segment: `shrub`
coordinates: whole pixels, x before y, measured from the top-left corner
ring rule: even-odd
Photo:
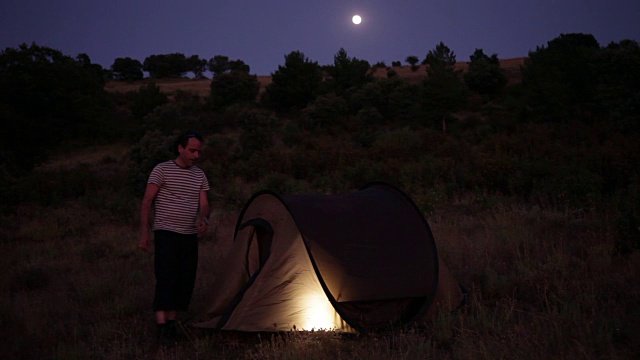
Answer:
[[[166,135],[157,130],[152,131],[148,131],[137,144],[134,145],[130,151],[129,157],[131,160],[129,176],[129,182],[132,190],[141,196],[144,192],[149,175],[154,167],[159,163],[171,159],[175,157],[173,146],[175,136]]]
[[[8,213],[13,210],[18,202],[19,197],[15,194],[14,188],[17,182],[15,178],[9,174],[9,172],[4,165],[0,164],[0,214]]]
[[[273,172],[286,173],[286,172],[293,173],[289,158],[278,149],[270,148],[265,148],[258,152],[252,153],[248,159],[237,159],[231,168],[232,174],[240,176],[245,180],[250,182],[257,181],[269,173]]]
[[[341,125],[343,117],[346,113],[347,107],[345,100],[341,97],[339,97],[334,94],[328,94],[320,96],[303,110],[303,115],[301,124],[303,128],[311,131],[322,130],[331,132],[339,125]]]
[[[632,252],[640,249],[640,218],[638,215],[631,212],[625,212],[618,216],[615,222],[615,230],[616,234],[615,243],[615,251],[620,254],[627,255]]]
[[[78,198],[85,195],[89,190],[99,186],[100,181],[96,175],[88,165],[81,163],[78,167],[70,169],[43,170],[35,171],[30,174],[23,177],[15,184],[13,196],[17,197],[21,203],[32,203],[46,206],[57,205],[66,200]]]
[[[376,108],[372,107],[367,107],[359,110],[354,119],[353,118],[353,123],[357,124],[356,129],[353,130],[362,130],[374,128],[382,123],[383,123],[384,119],[383,115]]]
[[[11,282],[11,289],[13,292],[22,291],[33,291],[45,288],[50,284],[50,272],[40,267],[34,266],[29,266],[15,272]]]
[[[299,145],[302,140],[303,134],[302,130],[294,121],[288,121],[283,127],[281,133],[281,140],[288,146],[293,147]]]
[[[250,75],[248,72],[236,71],[231,72],[217,75],[212,79],[211,84],[210,98],[211,104],[214,108],[221,108],[238,103],[255,103],[259,89],[259,83],[256,75]]]
[[[153,82],[140,87],[138,91],[131,93],[132,102],[131,105],[131,109],[132,113],[136,118],[141,119],[151,112],[157,107],[165,104],[168,102],[168,98],[165,93],[161,92],[160,87]]]
[[[164,105],[157,107],[143,119],[141,136],[148,131],[158,131],[165,135],[172,135],[183,131],[186,129],[200,129],[200,119],[196,116],[189,115],[185,114],[180,106],[172,103],[169,103]]]
[[[220,134],[212,134],[205,137],[205,143],[203,149],[203,155],[200,159],[200,167],[204,170],[208,177],[210,182],[217,182],[229,176],[228,171],[237,159],[241,151],[239,141],[235,138]]]
[[[389,181],[391,184],[395,182],[391,179],[385,178],[382,165],[369,159],[361,159],[361,160],[353,162],[353,165],[347,167],[344,171],[344,181],[346,189],[357,189],[366,184],[375,181]]]
[[[632,184],[625,191],[621,191],[619,195],[618,214],[615,220],[615,251],[620,254],[627,255],[634,251],[640,250],[640,177],[635,177]]]
[[[238,116],[238,124],[242,131],[239,139],[241,148],[240,157],[243,159],[247,159],[253,154],[272,145],[277,121],[277,117],[270,111],[254,109],[242,111]]]
[[[539,199],[548,199],[554,202],[580,208],[586,207],[589,208],[593,206],[595,201],[599,199],[602,180],[598,175],[583,168],[580,164],[572,163],[553,165],[548,175],[542,178],[533,179],[533,195]]]
[[[420,157],[421,153],[422,141],[419,134],[407,127],[399,129],[380,133],[372,145],[371,151],[375,158],[379,159],[394,158],[409,160],[415,160]]]
[[[298,179],[294,179],[289,176],[279,173],[272,172],[263,177],[260,182],[257,190],[269,190],[279,194],[291,194],[309,192],[309,185],[304,181]]]

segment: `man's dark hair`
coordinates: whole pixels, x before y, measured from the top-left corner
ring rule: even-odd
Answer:
[[[198,133],[193,131],[189,131],[182,134],[177,137],[174,143],[174,148],[173,148],[175,155],[179,155],[178,148],[181,145],[184,149],[187,145],[188,141],[190,138],[194,138],[198,139],[202,144],[203,142],[203,136]]]

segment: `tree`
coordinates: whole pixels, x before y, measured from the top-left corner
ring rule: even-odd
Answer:
[[[142,64],[137,60],[133,59],[129,57],[123,58],[116,58],[111,66],[111,71],[114,79],[119,80],[131,81],[135,81],[143,79]]]
[[[388,67],[384,61],[380,61],[376,63],[372,66],[372,69],[376,70],[379,69],[386,69]]]
[[[341,48],[334,57],[334,64],[331,66],[326,66],[325,69],[329,76],[328,85],[337,95],[344,95],[347,90],[353,88],[357,88],[372,80],[373,77],[370,71],[370,65],[367,61],[349,57],[345,49]]]
[[[178,53],[171,53],[173,54],[156,55],[152,55],[146,58],[143,63],[143,70],[147,71],[152,78],[179,78],[184,77],[185,74],[190,71],[189,64],[184,54]]]
[[[216,55],[208,61],[207,65],[210,71],[213,73],[214,77],[220,75],[231,72],[241,72],[250,73],[250,66],[239,59],[234,60],[230,60],[229,57],[221,55]]]
[[[81,53],[76,56],[76,62],[89,71],[93,71],[96,75],[106,81],[108,74],[102,66],[98,64],[93,64],[89,56],[85,53]]]
[[[421,64],[427,64],[431,67],[453,67],[456,62],[456,58],[455,53],[448,48],[443,42],[438,43],[434,49],[429,51]]]
[[[418,86],[396,78],[391,77],[386,79],[379,79],[366,84],[352,94],[349,100],[350,112],[353,114],[360,112],[362,109],[373,108],[382,116],[384,120],[395,123],[408,121],[418,113],[418,105],[420,101],[419,94],[420,92]]]
[[[239,72],[250,73],[250,66],[245,63],[241,60],[237,59],[238,60],[233,60],[228,63],[229,67],[229,71],[234,72],[232,71]]]
[[[268,105],[280,110],[287,109],[294,107],[299,108],[303,108],[317,96],[322,80],[322,75],[321,68],[317,62],[311,61],[300,51],[294,51],[285,56],[285,61],[284,65],[279,65],[277,70],[272,74],[272,81],[267,87],[263,98],[263,102]]]
[[[578,34],[563,34],[548,42],[547,47],[537,47],[536,51],[530,52],[523,68],[523,86],[527,97],[528,105],[532,107],[537,117],[546,121],[562,121],[576,116],[576,112],[592,111],[597,91],[597,84],[598,78],[595,71],[596,57],[600,49],[599,45],[593,35]]]
[[[640,94],[640,46],[637,41],[627,39],[616,43],[612,42],[600,51],[596,72],[598,79],[598,88],[597,99],[601,116],[615,123],[618,129],[626,132],[631,131],[640,132]]]
[[[406,62],[411,65],[411,70],[415,72],[416,71],[418,70],[419,66],[417,66],[417,65],[419,61],[418,57],[413,55],[409,55],[405,60]]]
[[[109,109],[102,76],[89,66],[88,57],[80,56],[80,62],[63,54],[60,51],[33,43],[32,45],[23,44],[17,48],[8,48],[0,53],[0,121],[3,127],[0,137],[0,166],[16,174],[27,172],[40,162],[45,160],[49,150],[65,141],[77,140],[95,135]]]
[[[204,78],[204,73],[207,67],[207,59],[200,59],[198,55],[191,55],[187,60],[187,66],[190,72],[194,73],[194,78],[199,79]]]
[[[217,55],[209,60],[208,65],[208,69],[212,72],[214,77],[225,73],[230,70],[229,61],[229,57],[221,55]]]
[[[464,75],[464,81],[471,90],[483,95],[490,95],[495,94],[501,90],[507,83],[507,79],[503,69],[500,67],[500,63],[496,53],[490,57],[484,54],[483,49],[476,49],[473,55],[470,56],[469,70]]]
[[[455,70],[456,56],[444,43],[440,42],[434,50],[429,51],[423,62],[428,65],[427,69],[428,75],[427,79],[423,83],[423,90],[422,103],[426,110],[432,113],[435,117],[440,119],[443,133],[446,133],[447,129],[446,122],[451,113],[457,110],[465,103],[467,96],[465,88],[459,77],[460,72]]]
[[[251,102],[255,102],[259,91],[259,83],[256,75],[251,75],[247,72],[243,71],[232,71],[227,73],[221,73],[213,77],[210,87],[210,97],[211,103],[214,108],[222,108],[236,103]]]

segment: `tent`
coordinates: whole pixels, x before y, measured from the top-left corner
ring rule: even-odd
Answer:
[[[463,303],[464,295],[461,288],[439,258],[432,233],[427,222],[413,201],[402,190],[385,183],[373,183],[358,191],[335,195],[313,194],[279,195],[269,191],[257,192],[243,207],[236,224],[233,244],[222,265],[223,273],[208,290],[208,309],[192,323],[195,327],[253,332],[328,329],[349,332],[366,332],[391,326],[421,324],[440,312],[450,312]]]

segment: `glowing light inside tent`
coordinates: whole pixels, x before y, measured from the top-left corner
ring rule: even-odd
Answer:
[[[305,299],[305,304],[306,312],[305,316],[306,324],[301,328],[305,330],[336,329],[336,319],[340,319],[338,315],[324,293],[310,292]]]

